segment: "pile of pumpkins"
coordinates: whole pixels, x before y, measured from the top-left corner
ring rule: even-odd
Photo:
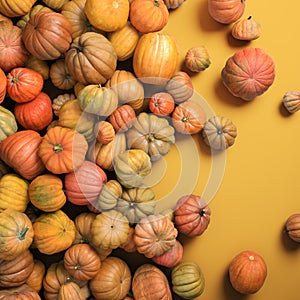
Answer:
[[[178,46],[174,37],[160,31],[167,25],[170,11],[184,5],[184,0],[61,0],[25,1],[5,0],[0,3],[0,160],[0,298],[15,299],[20,295],[25,299],[88,299],[91,295],[95,299],[172,299],[174,294],[184,299],[193,299],[204,293],[205,281],[201,269],[194,261],[183,261],[183,246],[179,240],[179,234],[191,237],[202,236],[210,222],[211,210],[200,195],[182,195],[174,207],[157,213],[155,195],[151,188],[144,185],[144,180],[151,172],[152,164],[170,151],[177,135],[200,134],[207,146],[216,151],[223,151],[234,144],[238,131],[231,120],[223,116],[208,117],[203,107],[193,99],[194,90],[191,78],[187,72],[179,70]],[[273,82],[275,74],[273,60],[262,49],[247,47],[228,59],[221,74],[224,85],[234,95],[248,102],[265,92]],[[267,273],[264,259],[257,253],[246,251],[234,258],[229,269],[232,286],[241,293],[255,293],[262,287]],[[232,0],[209,0],[208,11],[216,21],[226,24],[238,20],[242,15],[245,2]],[[194,47],[185,56],[185,66],[192,72],[201,72],[210,66],[210,56],[204,47]],[[113,254],[116,249],[144,256],[149,261],[134,269],[123,259]],[[245,24],[235,29],[235,38],[258,39],[260,29],[246,38],[243,31]],[[59,255],[59,259],[46,266],[42,258]],[[251,275],[253,265],[259,272]],[[55,97],[46,90],[56,91]]]

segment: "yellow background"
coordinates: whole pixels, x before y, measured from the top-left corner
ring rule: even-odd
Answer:
[[[276,299],[300,300],[300,250],[297,244],[288,239],[283,230],[285,222],[289,215],[300,212],[300,201],[299,197],[300,143],[299,135],[300,113],[291,115],[282,107],[282,97],[287,90],[300,90],[299,70],[300,66],[298,41],[300,25],[299,10],[299,1],[276,2],[253,0],[246,1],[246,8],[242,19],[252,15],[262,26],[263,33],[259,39],[247,43],[235,40],[231,36],[231,25],[223,25],[216,22],[208,15],[207,0],[188,0],[177,9],[170,12],[168,25],[162,30],[176,37],[180,51],[180,63],[182,63],[187,50],[194,46],[205,45],[211,56],[212,64],[208,69],[192,77],[195,90],[202,96],[216,113],[230,118],[238,128],[238,134],[235,144],[226,151],[226,163],[225,172],[219,189],[209,204],[212,211],[211,222],[206,232],[201,237],[184,239],[184,259],[197,261],[202,268],[206,281],[206,289],[199,299],[212,300],[228,300],[251,299],[260,300]],[[220,73],[227,59],[237,51],[247,46],[263,48],[274,60],[276,69],[276,77],[273,84],[266,93],[249,102],[234,97],[226,90],[221,81]],[[253,250],[262,255],[267,263],[268,273],[264,286],[258,293],[248,296],[240,295],[232,289],[228,280],[228,265],[232,258],[242,250]],[[201,164],[201,171],[194,192],[201,195],[204,191],[210,169],[211,155],[199,137],[194,137],[197,141]],[[159,183],[155,191],[164,194],[171,187],[180,171],[174,164],[176,157],[174,150],[166,160],[171,171],[167,171],[165,175],[170,181],[169,185]],[[183,175],[190,181],[189,172]]]

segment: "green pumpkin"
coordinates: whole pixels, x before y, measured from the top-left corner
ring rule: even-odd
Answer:
[[[297,112],[300,108],[300,93],[299,91],[295,91],[291,90],[285,93],[283,97],[283,104],[287,111],[292,114],[293,113]]]
[[[18,126],[17,125],[16,120],[12,112],[2,106],[0,106],[0,143],[9,136],[16,132],[18,130]]]
[[[203,274],[198,264],[192,261],[183,261],[172,269],[171,276],[172,284],[172,288],[173,292],[179,296],[184,299],[193,299],[199,296],[204,292],[205,284],[205,279]]]

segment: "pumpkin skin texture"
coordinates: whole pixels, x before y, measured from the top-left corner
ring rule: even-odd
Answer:
[[[164,0],[164,2],[168,9],[172,10],[177,8],[182,5],[185,1],[186,0]]]
[[[155,256],[158,256],[169,250],[171,247],[175,245],[178,232],[173,223],[170,219],[165,216],[158,214],[152,214],[140,220],[140,221],[135,228],[134,241],[136,245],[138,252],[142,254],[147,258],[151,258]]]
[[[221,72],[221,78],[223,83],[230,93],[236,97],[238,97],[246,101],[250,101],[266,92],[273,83],[275,78],[275,66],[272,58],[261,48],[247,47],[238,51],[232,56],[228,58]]]
[[[115,130],[115,132],[125,132],[130,128],[131,128],[135,120],[136,115],[134,109],[129,105],[125,104],[116,108],[109,117],[108,120],[113,126]]]
[[[1,158],[7,165],[11,167],[19,174],[26,179],[31,180],[42,173],[45,169],[44,165],[42,161],[38,155],[38,149],[41,142],[42,138],[38,132],[31,130],[23,130],[15,133],[6,138],[0,145],[0,154]]]
[[[37,292],[39,292],[42,288],[43,277],[44,277],[46,270],[44,263],[40,260],[36,259],[34,259],[34,266],[33,270],[27,279],[25,283],[32,288]]]
[[[17,17],[22,16],[28,13],[34,4],[35,2],[35,0],[28,0],[22,1],[22,4],[18,3],[12,0],[2,0],[0,3],[0,12],[6,16],[9,17]]]
[[[75,231],[76,231],[74,223],[61,209],[55,212],[45,213],[40,216],[35,220],[33,224],[34,234],[34,243],[40,252],[49,255],[57,253],[61,251],[65,250],[71,246],[75,239]]]
[[[51,122],[53,118],[52,109],[52,103],[50,98],[47,93],[41,92],[37,97],[30,101],[25,103],[16,103],[14,110],[14,114],[17,121],[23,128],[32,130],[39,131],[47,127]]]
[[[0,143],[9,136],[15,133],[18,129],[18,125],[15,118],[14,114],[9,110],[0,105]]]
[[[94,127],[94,131],[97,142],[104,145],[109,143],[114,140],[115,135],[115,131],[111,123],[110,123],[106,121],[100,121],[96,123]]]
[[[75,95],[72,93],[64,93],[59,95],[55,98],[52,101],[52,108],[55,116],[59,116],[59,112],[62,105],[66,102],[70,100],[74,100],[75,99]]]
[[[130,227],[130,231],[127,240],[119,246],[122,249],[129,253],[132,253],[136,251],[136,246],[133,237],[134,237],[134,233],[135,231],[134,227]]]
[[[0,68],[6,73],[10,71],[11,69],[22,66],[24,65],[29,55],[29,54],[23,43],[22,38],[22,30],[16,26],[14,26],[12,22],[1,21],[0,24]],[[1,2],[0,5],[1,8]]]
[[[49,76],[50,68],[47,62],[39,59],[31,55],[30,55],[25,64],[25,68],[26,67],[35,71],[42,75],[43,79],[45,80],[49,79]]]
[[[26,48],[30,53],[32,55],[42,60],[54,60],[60,58],[69,48],[72,41],[72,29],[70,24],[66,18],[62,14],[55,12],[39,12],[31,17],[23,31],[22,39]]]
[[[7,75],[7,92],[9,97],[13,100],[18,103],[23,103],[28,102],[36,98],[41,92],[43,87],[44,81],[43,77],[37,72],[33,70],[26,67],[18,67],[12,69]]]
[[[133,69],[135,74],[142,82],[150,84],[165,84],[174,74],[177,68],[178,64],[178,50],[176,42],[174,38],[171,35],[155,32],[142,35],[136,47],[133,57]]]
[[[129,15],[129,0],[107,0],[100,2],[96,0],[86,0],[84,11],[90,23],[96,28],[103,31],[108,32],[112,32],[122,28],[125,26]],[[114,16],[113,20],[112,20],[111,16]]]
[[[171,300],[172,296],[169,284],[166,275],[157,267],[153,265],[146,263],[137,268],[133,275],[132,282],[132,288],[134,299],[145,300]]]
[[[296,242],[300,243],[300,214],[296,213],[291,215],[290,215],[286,221],[285,226],[285,230],[290,239]]]
[[[300,92],[291,90],[292,91],[287,91],[284,95],[282,101],[284,106],[288,112],[292,114],[296,112],[300,109]]]
[[[81,290],[78,284],[74,282],[70,281],[72,282],[67,282],[60,286],[62,287],[59,288],[58,299],[59,300],[71,300],[75,299],[80,300],[84,300],[86,299],[83,295]]]
[[[246,19],[237,21],[233,26],[231,31],[232,35],[235,39],[247,41],[249,41],[257,39],[261,36],[262,28],[261,26],[256,20],[252,19],[252,16],[250,16]]]
[[[1,238],[0,247],[0,260],[9,260],[16,259],[19,255],[28,250],[33,240],[33,229],[32,224],[29,218],[24,213],[11,209],[6,209],[0,213],[0,234]]]
[[[178,295],[184,299],[194,299],[201,295],[204,291],[205,285],[205,279],[201,269],[198,264],[192,261],[183,261],[173,268],[171,273],[172,289],[174,293]]]
[[[68,0],[58,0],[60,1],[54,0],[43,0],[43,3],[47,6],[55,10],[60,11],[61,11],[61,10],[66,3],[68,3]]]
[[[0,104],[4,101],[6,94],[7,81],[6,80],[6,75],[2,69],[0,67]]]
[[[169,15],[169,12],[163,0],[134,0],[130,6],[130,21],[133,26],[140,32],[144,33],[148,33],[162,30],[167,24]]]
[[[173,111],[175,107],[175,103],[173,97],[168,93],[164,92],[160,92],[152,95],[149,102],[149,108],[151,112],[159,116],[166,116],[170,115]]]
[[[42,141],[39,147],[38,154],[43,162],[46,168],[51,172],[55,174],[59,174],[68,173],[73,171],[77,169],[83,164],[88,147],[87,142],[83,135],[72,129],[66,128],[59,126],[55,126],[47,131],[47,133],[43,136]]]
[[[76,217],[74,221],[76,230],[75,240],[73,244],[90,243],[92,239],[91,233],[91,229],[92,223],[94,220],[96,216],[96,214],[91,212],[83,212],[76,216]]]
[[[246,250],[240,253],[233,258],[229,265],[229,279],[233,288],[237,291],[242,294],[253,294],[259,291],[262,287],[264,283],[267,276],[267,266],[262,256],[257,253],[253,251]]]
[[[204,141],[209,147],[218,151],[224,150],[233,145],[237,136],[237,128],[230,119],[222,116],[213,116],[207,120],[201,133],[204,139]]]
[[[89,286],[92,294],[96,300],[117,300],[122,299],[126,296],[130,289],[132,276],[129,267],[125,261],[117,257],[111,256],[105,259],[101,264],[100,269],[94,278],[89,282]]]
[[[208,0],[208,11],[211,17],[216,21],[222,24],[228,24],[232,23],[236,21],[243,15],[245,8],[245,0]]]
[[[113,46],[109,40],[106,37],[99,33],[93,32],[87,32],[74,39],[70,47],[65,56],[66,64],[70,74],[78,81],[84,85],[91,84],[104,84],[113,74],[117,66],[117,56]]]
[[[4,289],[0,291],[0,299],[13,300],[41,300],[41,299],[37,291],[36,291],[31,287],[26,284],[21,285],[21,286],[8,289]]]

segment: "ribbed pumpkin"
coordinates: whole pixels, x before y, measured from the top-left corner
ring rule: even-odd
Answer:
[[[247,47],[238,51],[232,56],[228,58],[221,72],[221,78],[223,83],[230,93],[235,96],[247,101],[253,100],[256,97],[266,92],[273,83],[275,79],[275,66],[272,58],[261,48]]]
[[[235,23],[232,27],[231,33],[233,37],[239,40],[241,40],[250,41],[259,38],[262,32],[262,28],[260,24],[250,16],[246,19],[240,20]]]
[[[119,246],[122,249],[129,253],[135,252],[136,250],[136,246],[133,238],[134,236],[135,231],[134,227],[131,226],[130,229],[130,231],[126,241]]]
[[[110,256],[105,259],[102,263],[100,269],[96,275],[89,283],[90,290],[95,299],[108,300],[113,300],[122,299],[126,296],[130,289],[132,276],[129,267],[126,262],[122,259],[114,256]]]
[[[142,82],[152,84],[165,84],[167,80],[171,78],[174,74],[178,66],[178,50],[177,45],[175,39],[171,35],[162,33],[155,32],[153,33],[147,33],[141,36],[135,50],[133,57],[133,69],[137,78],[139,78]]]
[[[150,111],[156,115],[161,116],[166,116],[170,115],[173,111],[175,107],[175,103],[173,98],[170,93],[164,92],[157,92],[151,96],[149,103],[149,107]]]
[[[27,50],[34,56],[42,60],[54,60],[60,58],[69,48],[72,41],[72,29],[70,24],[66,18],[62,14],[55,12],[39,12],[31,17],[23,31],[22,39]]]
[[[11,171],[10,167],[5,164],[1,159],[0,161],[0,179],[6,174],[10,173]]]
[[[106,121],[100,121],[96,123],[94,127],[94,131],[97,142],[98,142],[101,144],[107,144],[113,140],[115,136],[115,131],[111,123],[110,123]]]
[[[44,3],[49,7],[55,10],[60,11],[66,3],[68,3],[69,0],[43,0],[43,4]]]
[[[17,17],[22,16],[29,12],[35,2],[35,0],[25,0],[20,3],[16,2],[13,0],[2,0],[0,4],[0,12],[6,16],[11,17]]]
[[[288,217],[285,223],[285,230],[288,236],[294,241],[300,243],[300,214],[298,213],[294,213]]]
[[[61,251],[65,250],[71,246],[75,239],[75,227],[74,223],[61,209],[55,212],[45,213],[40,216],[35,220],[33,224],[34,234],[34,243],[40,252],[49,255],[57,253]]]
[[[11,111],[0,105],[0,126],[1,124],[0,131],[0,143],[9,136],[13,134],[18,131],[18,126],[14,115]]]
[[[42,75],[43,79],[45,80],[49,79],[49,76],[50,68],[47,61],[41,60],[31,55],[30,55],[25,64],[25,67],[29,68],[37,72]]]
[[[39,209],[45,212],[51,212],[56,211],[63,207],[66,201],[66,196],[63,190],[63,183],[61,178],[53,174],[43,174],[33,179],[29,185],[28,194],[29,194],[29,198],[32,204]]]
[[[42,141],[39,147],[38,154],[48,170],[55,174],[60,174],[72,172],[80,167],[84,161],[85,157],[88,147],[86,140],[83,135],[79,133],[75,130],[59,126],[55,126],[47,131],[47,133],[43,136]]]
[[[44,165],[42,161],[38,155],[38,149],[41,142],[42,138],[38,132],[31,130],[23,130],[15,133],[6,138],[0,145],[0,157],[7,165],[11,167],[19,174],[26,179],[31,180],[42,173],[45,169]]]
[[[83,294],[79,285],[76,283],[72,281],[67,281],[67,282],[61,285],[59,289],[58,296],[58,300],[71,300],[75,299],[80,300],[85,300],[86,298]]]
[[[131,128],[135,120],[136,115],[134,109],[129,105],[127,103],[116,108],[111,114],[108,119],[108,120],[113,126],[116,132],[125,132],[130,128]]]
[[[175,245],[178,232],[173,223],[170,219],[165,216],[158,214],[152,214],[141,219],[135,227],[134,241],[136,245],[138,252],[149,258],[160,255],[169,250],[173,246]]]
[[[96,214],[91,212],[82,212],[76,216],[74,221],[76,230],[76,232],[74,244],[83,243],[90,243],[92,239],[91,232],[91,226],[96,216]]]
[[[182,5],[185,1],[186,0],[164,0],[164,2],[168,9],[175,9]]]
[[[0,213],[0,235],[1,239],[0,246],[0,260],[9,260],[16,259],[19,255],[28,250],[33,240],[33,234],[34,234],[31,221],[24,213],[11,209],[6,209]]]
[[[52,107],[53,111],[56,116],[59,116],[59,112],[62,105],[66,102],[70,100],[74,100],[75,99],[75,95],[72,93],[64,93],[59,95],[52,100]]]
[[[104,84],[113,74],[116,69],[117,63],[117,56],[112,44],[106,37],[99,33],[93,32],[86,32],[75,38],[65,56],[66,65],[71,75],[78,81],[84,84]]]
[[[26,284],[24,284],[17,287],[15,287],[8,289],[4,289],[0,290],[0,299],[13,300],[20,300],[18,299],[27,300],[41,300],[41,299],[37,291],[36,291],[31,287]]]
[[[39,292],[42,288],[42,284],[43,280],[46,270],[45,265],[42,261],[38,259],[34,259],[34,266],[33,270],[29,276],[26,281],[26,284],[32,288],[37,292]]]
[[[1,104],[4,100],[6,95],[6,88],[7,84],[6,75],[2,69],[0,67],[0,102]]]
[[[157,267],[148,263],[147,263],[138,267],[135,271],[132,280],[132,288],[134,299],[138,299],[161,300],[169,300],[173,299],[172,296],[171,291],[168,280],[165,274]]]
[[[174,293],[184,299],[192,299],[196,298],[201,295],[204,291],[205,285],[205,280],[204,275],[202,271],[197,263],[193,261],[183,261],[173,268],[171,273],[172,289]]]
[[[202,46],[196,46],[191,48],[187,51],[184,59],[184,63],[185,65],[188,69],[189,70],[193,72],[199,72],[203,71],[208,68],[211,64],[211,58],[207,49],[205,46],[201,45]]]
[[[295,91],[291,90],[285,93],[283,97],[282,102],[287,111],[292,114],[293,113],[297,112],[300,108],[300,93],[299,91]]]
[[[14,173],[4,174],[0,180],[0,212],[8,208],[21,212],[25,212],[29,201],[28,192],[28,188],[29,184],[28,181],[23,178],[17,174]]]

